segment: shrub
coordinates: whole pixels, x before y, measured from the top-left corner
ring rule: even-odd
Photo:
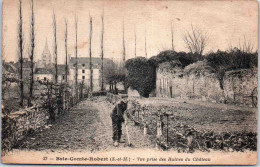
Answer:
[[[198,54],[189,53],[181,52],[175,52],[171,50],[161,51],[157,56],[150,57],[149,62],[150,64],[156,66],[154,67],[158,67],[159,64],[165,62],[170,62],[174,60],[179,60],[181,62],[182,66],[182,68],[186,67],[186,66],[195,62],[202,59],[202,57]]]
[[[232,70],[247,69],[257,67],[258,58],[258,54],[257,52],[253,53],[244,52],[238,49],[235,48],[230,51],[218,51],[214,53],[210,53],[206,56],[206,60],[209,65],[214,69],[220,82],[220,86],[223,90],[223,78],[226,71]]]
[[[142,57],[140,57],[136,58],[127,60],[125,66],[127,70],[127,86],[132,88],[138,91],[141,96],[145,97],[149,97],[149,95],[153,89],[155,89],[156,76],[156,72],[152,65],[151,65],[147,59]]]

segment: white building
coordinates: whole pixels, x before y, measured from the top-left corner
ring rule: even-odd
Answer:
[[[47,81],[53,81],[54,78],[53,73],[51,69],[43,68],[38,68],[35,70],[34,79],[35,80],[39,81],[40,80],[45,81],[49,80]]]
[[[78,66],[78,83],[84,83],[85,86],[90,87],[90,59],[86,57],[79,57],[77,62]],[[101,88],[101,59],[99,58],[93,57],[92,60],[93,80],[92,78],[93,87],[93,91],[99,91]],[[69,81],[72,83],[70,84],[75,84],[76,74],[76,59],[75,57],[71,57],[69,64]]]

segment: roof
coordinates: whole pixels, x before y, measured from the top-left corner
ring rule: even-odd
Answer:
[[[4,63],[3,66],[3,70],[5,70],[5,72],[12,73],[16,73],[17,69],[14,64],[10,63]]]
[[[38,74],[53,74],[54,76],[55,72],[55,67],[51,67],[47,68],[36,68],[35,73]],[[65,75],[65,65],[61,64],[58,64],[57,69],[58,75]],[[68,75],[69,73],[69,67],[68,69]]]
[[[78,62],[77,60],[78,64],[87,64],[85,65],[89,64],[90,60],[90,58],[88,57],[78,57]],[[101,65],[101,58],[97,57],[92,57],[92,64],[97,64]],[[76,58],[75,57],[71,57],[70,62],[70,64],[75,64],[76,62]]]
[[[38,68],[35,70],[35,74],[53,74],[51,69],[43,68]]]
[[[28,60],[28,58],[24,58],[23,61],[23,68],[31,68],[31,61]],[[17,62],[13,65],[17,68],[21,67],[20,66],[20,62],[19,61]]]
[[[58,75],[65,75],[65,69],[66,65],[61,64],[57,66],[58,71]],[[69,66],[68,68],[68,75],[69,73]],[[55,69],[54,68],[54,70],[55,70]]]
[[[85,66],[83,67],[88,68],[89,68],[90,58],[88,57],[78,57],[78,68],[81,68],[83,63]],[[99,57],[92,57],[92,62],[93,68],[99,68],[97,67],[101,66],[101,58]],[[76,63],[76,59],[75,57],[71,57],[69,64],[72,65],[74,65]],[[112,61],[112,60],[105,58],[104,57],[104,62],[107,62]]]

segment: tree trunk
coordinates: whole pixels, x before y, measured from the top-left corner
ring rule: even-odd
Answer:
[[[22,4],[21,0],[19,2],[19,14],[18,31],[18,44],[19,56],[20,68],[20,72],[19,70],[20,74],[20,106],[23,106],[24,96],[24,89],[23,72],[23,26],[22,9]]]
[[[75,32],[76,36],[75,38],[76,42],[75,48],[76,62],[76,73],[75,78],[76,86],[75,84],[76,88],[76,99],[78,99],[78,64],[77,60],[78,62],[77,48],[77,26],[78,20],[76,15],[75,18],[75,24],[76,34]]]
[[[104,57],[103,46],[104,32],[104,11],[103,9],[102,20],[102,29],[101,44],[101,89],[103,92],[104,88],[104,75],[103,72],[104,74],[104,69],[103,65]]]
[[[52,94],[52,86],[47,80],[47,84],[48,96],[48,101],[49,115],[50,116],[49,119],[51,121],[55,121],[55,115],[53,107]]]
[[[92,35],[92,17],[90,17],[90,37],[89,41],[90,39],[89,44],[89,51],[90,65],[89,63],[90,69],[90,91],[92,94],[93,88],[93,76],[92,61],[92,54],[91,49]]]
[[[67,42],[67,37],[68,39],[67,35],[68,37],[67,28],[67,21],[65,18],[65,81],[67,85],[68,77],[67,79],[68,75],[68,57]]]
[[[30,83],[30,88],[29,92],[28,105],[29,107],[32,106],[32,103],[31,103],[33,96],[34,79],[34,52],[35,44],[34,39],[35,41],[34,25],[34,15],[33,0],[31,1],[32,9],[31,7],[32,12],[31,19],[31,49],[30,58],[31,64],[30,69],[31,67]]]
[[[58,81],[58,76],[57,61],[57,56],[58,58],[57,53],[57,34],[56,30],[57,30],[56,20],[56,16],[53,10],[53,24],[54,38],[54,49],[55,63],[55,83],[59,82]]]

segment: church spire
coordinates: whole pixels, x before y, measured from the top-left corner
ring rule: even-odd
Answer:
[[[51,56],[50,51],[48,47],[47,37],[46,36],[46,40],[44,49],[42,55],[42,60],[45,67],[46,67],[46,66],[51,64]]]

